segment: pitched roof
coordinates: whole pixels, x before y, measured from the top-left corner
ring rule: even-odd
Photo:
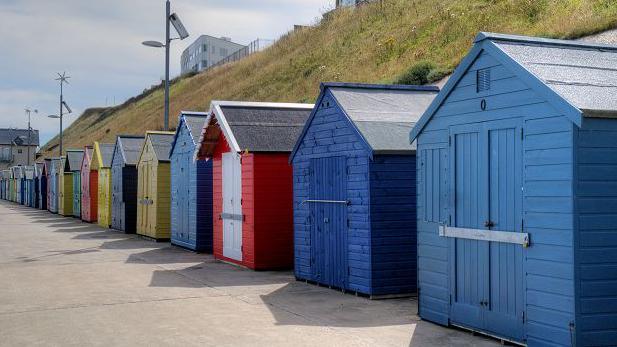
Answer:
[[[94,153],[98,153],[100,157],[98,163],[92,165],[96,168],[100,166],[104,168],[111,167],[112,156],[116,144],[103,143],[95,142],[93,157],[94,157]]]
[[[345,113],[354,124],[373,151],[377,153],[404,151],[412,150],[408,140],[409,132],[436,96],[439,91],[438,87],[426,86],[393,86],[358,84],[324,84],[323,88],[329,89],[335,99]]]
[[[139,156],[146,137],[140,136],[118,135],[117,140],[117,145],[115,150],[114,148],[114,156],[117,155],[116,150],[118,148],[120,148],[122,157],[125,165],[136,165],[139,159]]]
[[[28,129],[5,129],[0,129],[0,145],[9,145],[15,142],[16,144],[26,146],[28,143]],[[32,146],[39,146],[39,131],[32,129],[30,136],[30,142]],[[21,141],[21,144],[18,143]]]
[[[174,132],[160,132],[150,131],[146,133],[146,136],[149,140],[154,150],[154,153],[159,161],[170,161],[170,151],[172,143],[174,139]]]
[[[81,168],[81,162],[83,158],[84,151],[82,150],[67,150],[66,155],[67,158],[65,167],[65,171],[79,171]]]
[[[23,170],[24,170],[24,175],[25,179],[30,180],[34,179],[35,175],[35,171],[34,166],[25,166]]]
[[[617,46],[613,46],[583,42],[544,39],[486,33],[479,36],[475,41],[492,40],[500,49],[543,82],[555,92],[581,111],[585,116],[600,116],[607,113],[617,114],[617,50]]]
[[[490,33],[480,33],[474,41],[475,45],[459,65],[438,96],[430,106],[410,133],[410,142],[416,138],[483,50],[492,54],[503,62],[506,67],[510,69],[526,82],[531,88],[544,97],[576,124],[580,126],[583,116],[592,117],[617,117],[617,101],[614,97],[617,93],[617,46],[577,41],[558,40],[521,36]]]
[[[179,134],[182,126],[187,127],[191,136],[194,145],[198,144],[201,133],[206,122],[209,114],[204,112],[182,111],[179,117],[178,127],[177,127],[171,149],[170,150],[170,155],[174,148]]]
[[[220,129],[232,150],[238,152],[246,150],[253,152],[290,152],[302,130],[310,114],[314,104],[268,103],[220,101],[213,101],[211,105],[211,116],[200,137],[198,152],[205,156],[210,156],[218,138]]]

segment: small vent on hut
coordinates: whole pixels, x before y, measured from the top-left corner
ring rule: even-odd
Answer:
[[[490,90],[491,87],[490,82],[491,78],[490,77],[490,69],[482,69],[477,71],[477,92],[481,92]]]

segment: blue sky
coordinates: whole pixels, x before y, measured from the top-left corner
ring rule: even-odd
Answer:
[[[33,127],[41,131],[41,143],[45,143],[58,132],[58,121],[45,116],[58,113],[58,84],[54,80],[56,73],[65,71],[71,76],[70,83],[65,90],[65,99],[73,110],[73,114],[65,117],[65,128],[88,107],[119,104],[160,80],[163,76],[164,51],[145,47],[140,44],[144,40],[164,40],[164,0],[54,0],[0,0],[0,29],[3,45],[0,55],[0,127],[28,127],[24,107],[38,108],[40,114],[32,116]],[[314,24],[322,13],[333,7],[333,0],[172,0],[172,12],[177,12],[191,35],[187,40],[172,42],[171,65],[172,76],[179,74],[180,54],[200,34],[231,37],[233,41],[245,44],[257,38],[277,38],[292,28],[294,24]]]

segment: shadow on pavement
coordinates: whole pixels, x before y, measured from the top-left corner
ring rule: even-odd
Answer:
[[[366,298],[340,292],[294,280],[286,285],[259,297],[269,309],[279,325],[298,325],[297,317],[289,314],[289,311],[304,318],[306,325],[341,327],[373,327],[411,324],[417,319],[417,302],[410,298],[379,300],[370,300]]]

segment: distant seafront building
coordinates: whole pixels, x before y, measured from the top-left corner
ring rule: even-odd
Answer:
[[[376,0],[336,0],[336,8],[350,6],[356,6],[370,2]]]
[[[183,52],[181,58],[181,74],[192,72],[199,72],[208,68],[246,46],[232,42],[230,38],[226,37],[219,38],[207,35],[201,35],[188,47]]]
[[[22,165],[28,165],[28,129],[5,129],[0,129],[0,170],[7,169],[13,166]],[[30,164],[33,164],[35,160],[36,149],[39,145],[39,131],[32,129],[30,136]]]

